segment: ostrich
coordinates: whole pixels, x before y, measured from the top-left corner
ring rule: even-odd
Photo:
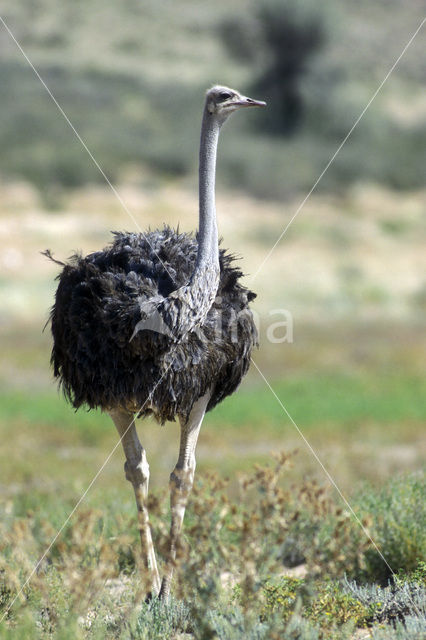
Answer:
[[[165,598],[169,595],[178,539],[195,471],[195,449],[204,414],[236,389],[249,366],[251,351],[257,340],[257,332],[248,304],[256,295],[240,284],[241,271],[233,264],[234,257],[219,247],[215,206],[215,174],[217,146],[220,128],[231,113],[243,107],[265,106],[264,102],[253,100],[225,86],[215,86],[207,92],[202,122],[199,163],[199,230],[197,236],[167,227],[145,233],[114,232],[112,245],[84,257],[75,253],[63,267],[50,317],[53,342],[51,365],[66,397],[76,409],[83,405],[109,413],[118,431],[125,454],[125,477],[132,484],[136,500],[144,569],[149,594]],[[149,468],[145,451],[139,441],[135,425],[136,418],[151,415],[160,423],[178,418],[180,425],[180,445],[177,463],[170,477],[170,496],[171,512],[170,547],[162,582],[159,576],[151,533],[147,504]]]

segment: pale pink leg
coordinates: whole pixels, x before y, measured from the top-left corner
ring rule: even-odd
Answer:
[[[126,459],[124,467],[126,479],[130,481],[134,490],[138,514],[138,521],[142,550],[142,560],[147,572],[146,574],[147,590],[152,595],[158,595],[160,588],[160,581],[152,538],[148,512],[146,504],[148,492],[149,468],[145,451],[139,441],[134,422],[135,416],[131,413],[120,408],[109,411],[120,436]]]
[[[200,429],[211,393],[209,392],[195,403],[189,417],[186,422],[180,421],[181,428],[180,449],[177,463],[170,477],[171,528],[170,533],[170,553],[162,583],[160,593],[160,598],[167,598],[169,594],[175,561],[177,543],[182,527],[187,501],[192,488],[196,464],[195,455],[195,450]]]

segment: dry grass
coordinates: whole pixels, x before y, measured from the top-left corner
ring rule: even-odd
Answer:
[[[371,187],[354,190],[344,197],[313,196],[306,204],[291,228],[253,281],[252,280],[266,255],[297,208],[298,199],[284,205],[263,203],[237,194],[220,195],[218,199],[219,225],[225,244],[244,257],[241,264],[247,274],[247,283],[260,292],[254,308],[264,317],[272,310],[284,307],[292,312],[297,322],[326,322],[347,319],[359,321],[386,317],[401,321],[418,318],[424,308],[424,273],[426,264],[423,250],[425,193],[397,194]],[[36,193],[24,185],[2,187],[0,218],[2,249],[1,259],[4,270],[1,301],[5,321],[42,318],[51,300],[55,270],[38,252],[49,246],[60,259],[66,259],[72,250],[94,251],[110,242],[109,229],[138,229],[108,188],[88,188],[63,197],[58,212],[45,212]],[[119,191],[140,228],[156,227],[164,222],[185,229],[195,229],[197,206],[195,194],[176,186],[168,186],[152,191],[142,190],[130,185],[121,185]]]
[[[263,628],[263,637],[279,637],[301,617],[323,638],[344,638],[355,626],[373,625],[375,619],[387,620],[380,602],[367,606],[355,598],[356,586],[345,592],[339,580],[344,573],[363,582],[383,579],[383,564],[370,542],[348,512],[321,486],[309,481],[289,489],[284,479],[293,457],[281,452],[265,466],[258,466],[240,480],[238,497],[230,500],[226,483],[216,475],[209,475],[197,483],[190,502],[184,535],[179,546],[173,600],[168,606],[144,605],[144,574],[139,565],[135,517],[112,514],[109,510],[81,509],[43,559],[28,585],[19,593],[21,586],[55,533],[55,527],[34,508],[20,517],[12,506],[4,512],[1,528],[0,605],[6,615],[0,631],[20,633],[32,628],[32,636],[65,638],[67,631],[77,637],[135,638],[174,638],[176,633],[188,633],[190,638],[220,637],[232,639],[240,637],[234,626],[237,615],[244,637],[256,638],[256,629]],[[425,517],[419,501],[424,481],[421,476],[413,476],[392,485],[381,495],[366,491],[356,501],[362,521],[388,558],[395,552],[403,558],[401,567],[407,576],[415,569],[424,550],[425,536],[412,516]],[[167,504],[164,497],[153,496],[150,501],[154,535],[161,565],[165,560],[168,543]],[[361,505],[365,497],[383,512],[384,521],[374,520],[374,515]],[[288,577],[286,566],[304,562],[305,577]],[[392,538],[392,523],[400,521],[407,527],[407,535],[397,539]],[[227,631],[221,635],[218,629],[225,624]],[[393,504],[386,504],[386,495],[391,498]],[[16,592],[19,596],[9,609]],[[423,570],[418,569],[419,581]]]

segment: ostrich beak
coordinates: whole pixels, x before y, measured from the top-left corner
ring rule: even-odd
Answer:
[[[240,100],[236,103],[238,106],[245,107],[266,107],[267,103],[263,101],[255,100],[251,98],[242,95],[241,100]]]

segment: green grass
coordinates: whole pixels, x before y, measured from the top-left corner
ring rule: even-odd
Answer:
[[[376,376],[370,375],[328,374],[312,375],[272,382],[272,386],[283,404],[297,423],[305,429],[315,429],[317,425],[326,425],[331,429],[352,429],[366,421],[381,424],[391,424],[403,421],[420,421],[426,419],[426,380],[418,376],[397,374]],[[23,422],[49,425],[93,435],[102,433],[110,419],[99,411],[88,412],[83,409],[75,413],[65,402],[60,393],[50,392],[35,393],[19,391],[6,391],[0,395],[0,421],[6,424],[15,420]],[[281,433],[285,424],[290,424],[282,409],[269,389],[263,386],[254,388],[244,386],[239,392],[222,403],[208,417],[209,428],[217,430],[240,429],[243,424],[245,431],[261,429],[272,433]]]
[[[301,427],[313,429],[320,424],[326,424],[335,429],[350,429],[365,421],[380,423],[394,423],[403,420],[421,420],[426,418],[426,380],[419,377],[399,375],[393,375],[377,377],[372,375],[322,374],[272,382],[272,387],[292,417]],[[288,421],[279,405],[269,389],[261,386],[254,394],[252,390],[239,391],[238,395],[225,401],[211,416],[211,422],[219,427],[222,422],[230,427],[239,428],[241,424],[273,430],[281,431],[284,423]]]
[[[95,435],[101,433],[110,419],[100,411],[88,411],[84,409],[76,412],[68,405],[60,393],[50,392],[41,392],[33,394],[18,390],[4,393],[0,398],[0,421],[7,425],[12,421],[17,421],[28,425],[33,424],[49,426],[67,430],[71,429],[80,433]]]
[[[401,374],[382,375],[378,373],[304,375],[272,382],[272,386],[298,427],[343,489],[351,490],[364,479],[378,485],[396,470],[403,471],[420,468],[422,464],[421,429],[426,417],[426,381],[416,374]],[[18,485],[25,494],[25,485],[36,483],[36,491],[49,495],[56,482],[60,481],[62,489],[71,500],[76,491],[75,481],[82,491],[117,442],[117,435],[109,416],[99,411],[74,410],[53,387],[50,392],[44,387],[39,391],[8,389],[0,393],[0,433],[3,443],[0,449],[0,462],[3,466],[3,478]],[[198,472],[217,471],[224,477],[233,477],[231,493],[236,494],[238,475],[248,471],[255,462],[265,462],[270,451],[299,449],[299,453],[289,477],[294,483],[308,475],[323,481],[324,475],[302,438],[269,389],[261,382],[257,383],[253,373],[236,394],[227,399],[206,416],[197,450]],[[174,462],[178,446],[178,424],[170,424],[160,427],[151,420],[138,422],[139,437],[147,450],[151,468],[151,484],[163,487]],[[122,479],[122,452],[120,446],[102,474],[102,481],[110,489],[117,484],[124,499],[129,496],[128,488]],[[96,492],[89,498],[98,504],[102,497]],[[31,456],[24,454],[31,448]]]

